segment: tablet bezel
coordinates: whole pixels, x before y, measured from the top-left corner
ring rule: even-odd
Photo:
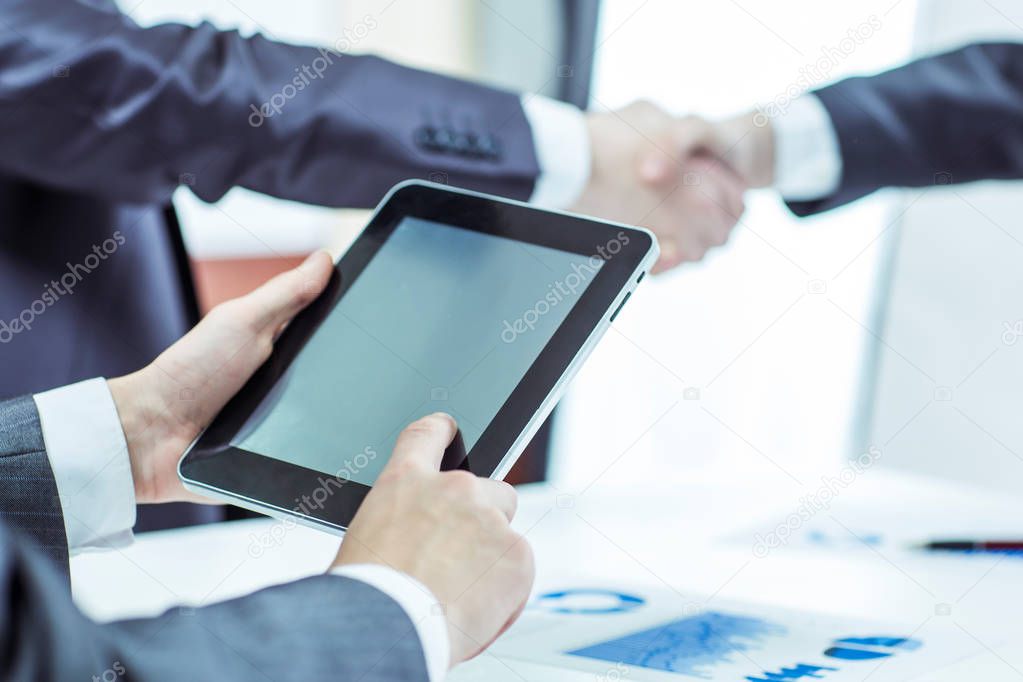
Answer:
[[[561,212],[542,210],[523,203],[420,181],[407,181],[392,189],[372,216],[367,226],[337,263],[324,293],[295,319],[276,342],[272,355],[189,448],[179,463],[179,475],[187,488],[271,515],[292,517],[304,523],[343,532],[371,487],[232,446],[230,441],[286,370],[298,353],[405,217],[414,217],[600,259],[603,263],[550,340],[468,453],[464,467],[483,477],[503,477],[551,409],[575,371],[657,257],[656,240],[648,230]]]

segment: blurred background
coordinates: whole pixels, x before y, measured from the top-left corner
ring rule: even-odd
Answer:
[[[520,480],[545,475],[559,489],[575,493],[597,486],[649,486],[652,471],[663,486],[679,481],[742,482],[799,490],[871,446],[883,452],[879,465],[1014,491],[1023,483],[1023,419],[1019,418],[1023,380],[1023,351],[1013,330],[1023,331],[1023,228],[1020,223],[1023,189],[1014,182],[916,192],[884,192],[818,218],[796,221],[772,192],[754,193],[730,243],[700,262],[648,281],[639,289],[557,410],[546,459],[516,473]],[[1023,6],[1010,0],[862,0],[856,3],[753,0],[602,0],[569,4],[597,15],[598,28],[588,100],[590,109],[614,109],[642,97],[676,112],[721,117],[856,73],[873,73],[925,53],[984,38],[1023,39]],[[146,0],[134,7],[124,5],[142,23],[209,20],[220,26],[303,43],[334,45],[343,38],[354,52],[371,52],[403,62],[547,95],[564,95],[565,66],[588,71],[589,64],[566,65],[562,44],[562,5],[541,0],[307,0],[299,5],[263,0]],[[202,204],[184,188],[175,196],[204,306],[247,290],[320,245],[342,251],[365,221],[365,212],[310,208],[235,189],[216,205]],[[870,25],[869,37],[852,42],[849,32]]]

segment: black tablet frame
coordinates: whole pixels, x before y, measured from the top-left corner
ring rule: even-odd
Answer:
[[[464,467],[482,477],[491,477],[532,420],[597,327],[614,316],[632,289],[651,264],[657,241],[646,230],[565,213],[537,209],[523,203],[419,181],[405,181],[391,190],[370,220],[369,224],[337,263],[324,293],[296,317],[277,341],[272,355],[197,439],[179,462],[179,473],[186,486],[232,499],[242,506],[272,513],[276,511],[339,530],[346,528],[371,487],[235,447],[230,444],[237,432],[286,370],[308,340],[361,273],[404,217],[415,217],[600,259],[602,264],[565,319],[467,455]]]

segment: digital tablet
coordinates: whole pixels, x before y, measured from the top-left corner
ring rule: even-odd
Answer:
[[[258,511],[339,532],[346,528],[389,457],[400,430],[418,418],[441,410],[455,416],[460,432],[445,455],[443,468],[464,468],[482,477],[503,478],[553,407],[570,380],[658,256],[655,238],[646,230],[565,213],[536,209],[528,204],[412,180],[394,187],[371,216],[368,225],[338,262],[325,291],[284,330],[268,360],[195,441],[179,462],[179,476],[189,490]]]

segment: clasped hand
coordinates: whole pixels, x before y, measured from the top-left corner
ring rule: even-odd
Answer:
[[[769,185],[773,174],[773,143],[770,125],[757,126],[751,114],[716,123],[695,117],[676,118],[649,102],[639,101],[617,111],[591,114],[587,120],[592,158],[590,180],[572,210],[645,227],[657,235],[662,254],[653,272],[661,272],[687,262],[700,260],[709,249],[724,244],[745,210],[743,195],[748,188]]]

